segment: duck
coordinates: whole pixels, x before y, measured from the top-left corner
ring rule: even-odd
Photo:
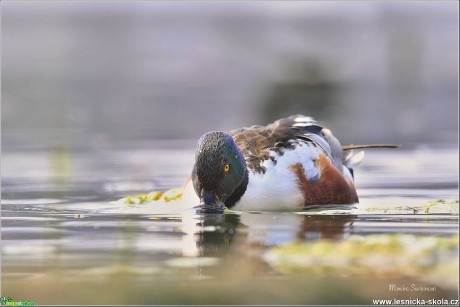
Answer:
[[[379,147],[395,147],[399,145],[387,144],[353,145],[343,146],[328,128],[321,126],[311,117],[298,114],[279,119],[265,126],[258,125],[236,129],[228,132],[218,131],[207,132],[199,138],[195,153],[195,159],[191,174],[184,188],[184,199],[197,202],[197,213],[222,213],[225,209],[240,211],[269,211],[298,210],[327,205],[351,205],[359,203],[359,199],[354,182],[354,168],[363,160],[364,152],[353,155],[353,149]]]

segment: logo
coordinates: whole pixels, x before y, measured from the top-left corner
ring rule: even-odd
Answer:
[[[9,297],[5,296],[1,297],[0,298],[0,305],[5,306],[34,306],[36,305],[35,301],[16,301]]]

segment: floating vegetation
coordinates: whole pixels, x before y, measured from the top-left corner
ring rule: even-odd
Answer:
[[[409,204],[404,205],[392,203],[389,205],[386,203],[380,203],[376,206],[374,201],[373,206],[369,206],[361,205],[358,209],[353,211],[353,213],[358,214],[370,214],[368,213],[377,214],[436,214],[440,213],[445,214],[459,214],[459,200],[450,200],[439,199],[435,200],[430,200],[424,203],[418,204],[413,202]]]
[[[436,213],[439,209],[443,210],[448,209],[456,210],[456,213],[460,212],[459,211],[459,201],[457,200],[448,201],[441,199],[437,200],[429,201],[420,208],[424,210],[422,211],[427,214],[432,213]]]
[[[384,277],[412,277],[437,282],[450,287],[458,287],[458,233],[450,237],[422,236],[403,234],[378,234],[365,236],[353,236],[340,240],[325,240],[310,242],[295,242],[274,247],[265,254],[264,259],[278,272],[288,274],[316,273],[321,274],[344,275],[354,275]]]
[[[182,194],[183,190],[181,187],[177,187],[168,190],[164,192],[157,191],[153,191],[149,193],[130,196],[120,199],[119,202],[130,205],[141,204],[160,202],[167,202],[174,201],[182,199]]]

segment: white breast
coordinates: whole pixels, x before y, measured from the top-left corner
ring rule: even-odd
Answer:
[[[319,177],[318,171],[313,161],[318,159],[321,150],[311,145],[304,144],[299,146],[294,150],[285,150],[284,156],[280,156],[274,152],[269,153],[277,159],[276,165],[270,160],[263,161],[263,166],[266,167],[266,171],[263,175],[250,170],[248,186],[245,193],[239,202],[230,209],[235,210],[249,211],[252,210],[264,211],[283,210],[290,210],[302,208],[304,203],[304,198],[299,188],[296,174],[293,171],[289,166],[299,163],[303,165],[307,179],[315,178]]]

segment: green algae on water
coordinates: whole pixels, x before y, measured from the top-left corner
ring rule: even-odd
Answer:
[[[435,213],[440,209],[449,209],[453,211],[459,212],[459,202],[460,201],[456,200],[447,201],[443,199],[440,199],[436,200],[429,201],[420,207],[424,210],[422,211],[427,214],[431,213]]]
[[[376,206],[360,206],[362,207],[354,211],[354,213],[359,214],[428,214],[459,214],[459,200],[450,200],[438,199],[436,200],[431,200],[423,202],[417,203],[413,201],[405,205],[399,200],[395,200],[395,203],[389,203],[391,204],[383,203],[379,204]]]
[[[175,187],[164,192],[158,191],[153,191],[149,193],[144,193],[136,195],[128,196],[119,200],[121,203],[130,205],[143,204],[148,204],[152,203],[153,204],[157,202],[169,202],[178,200],[182,199],[182,195],[183,189],[179,187]]]
[[[323,274],[386,277],[411,277],[440,283],[448,287],[458,287],[458,234],[448,237],[426,236],[419,236],[407,234],[375,234],[377,235],[359,236],[355,235],[341,240],[322,240],[311,242],[293,242],[272,248],[264,255],[264,259],[278,272],[284,274]]]

